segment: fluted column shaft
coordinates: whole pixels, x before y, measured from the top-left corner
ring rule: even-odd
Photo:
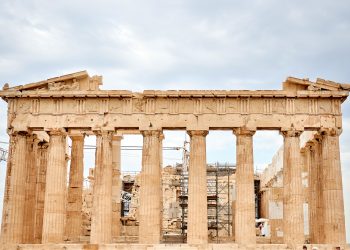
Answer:
[[[241,244],[256,244],[255,219],[255,204],[254,181],[253,151],[253,136],[256,131],[251,131],[240,128],[233,131],[237,138],[236,143],[236,159],[237,163],[236,168],[236,200],[235,223],[235,242]]]
[[[45,202],[44,207],[43,227],[42,238],[42,243],[62,243],[64,239],[66,210],[66,195],[67,183],[66,148],[67,144],[65,132],[60,130],[50,131],[50,142],[48,152],[48,156],[46,176]]]
[[[284,141],[283,170],[284,197],[283,202],[283,229],[284,241],[287,245],[292,246],[296,244],[304,244],[304,232],[303,209],[303,197],[302,174],[302,168],[300,148],[300,137],[301,131],[289,130],[291,131],[283,131]]]
[[[23,225],[24,226],[23,231],[23,243],[34,243],[34,234],[36,206],[36,188],[38,165],[38,145],[39,141],[35,135],[27,136],[26,169],[26,183],[25,206],[25,211]]]
[[[329,129],[321,131],[322,137],[322,181],[324,226],[324,244],[343,244],[346,242],[345,235],[345,225],[344,210],[343,191],[341,169],[339,145],[339,137],[341,133],[341,129]]]
[[[120,218],[121,210],[120,194],[121,190],[121,181],[120,177],[121,169],[121,141],[123,137],[118,135],[114,135],[112,141],[112,148],[113,152],[112,159],[112,200],[113,204],[112,205],[112,237],[116,237],[120,236],[121,226]]]
[[[163,203],[163,197],[164,199],[163,192],[163,187],[162,182],[161,180],[160,189],[160,236],[162,240],[163,232],[163,219],[164,213],[163,208],[164,210]],[[165,138],[163,133],[161,133],[159,137],[159,144],[160,142],[159,149],[159,158],[160,172],[162,175],[163,163],[163,142],[164,138]]]
[[[312,143],[308,143],[305,147],[305,164],[307,165],[308,171],[308,199],[309,221],[309,231],[310,241],[311,243],[315,243],[315,239],[317,238],[317,232],[315,226],[316,224],[317,226],[317,206],[316,199],[317,191],[316,187],[317,187],[315,180],[317,180],[316,175],[317,177],[317,168],[315,162],[315,145]]]
[[[42,241],[43,222],[44,208],[45,195],[46,183],[46,174],[48,155],[48,149],[49,143],[45,142],[41,142],[38,147],[37,162],[38,172],[37,170],[36,195],[36,205],[35,220],[34,235],[34,239],[35,243],[41,243]]]
[[[112,136],[112,132],[103,131],[96,135],[96,163],[94,175],[93,198],[93,208],[91,224],[91,233],[90,240],[91,244],[112,243]]]
[[[161,194],[161,182],[160,159],[159,154],[160,140],[159,138],[162,131],[142,131],[143,139],[142,165],[140,193],[139,222],[139,243],[148,244],[156,244],[160,242],[160,218],[161,210],[160,212]]]
[[[309,169],[309,220],[310,238],[310,242],[320,244],[324,241],[324,229],[323,220],[319,220],[323,217],[323,208],[322,199],[323,195],[322,190],[322,178],[321,174],[322,166],[321,167],[322,159],[322,150],[321,145],[319,139],[316,139],[311,142],[308,147]]]
[[[207,196],[207,174],[206,151],[206,136],[209,131],[188,131],[190,138],[190,156],[189,169],[188,192],[188,215],[187,244],[206,244],[208,241]]]
[[[8,154],[6,181],[4,200],[1,233],[1,241],[4,243],[23,243],[23,222],[25,206],[24,200],[25,198],[26,166],[27,134],[23,132],[18,132],[10,134],[9,156]]]
[[[71,138],[72,143],[71,154],[70,170],[69,175],[69,181],[67,203],[66,231],[66,235],[69,241],[78,241],[82,231],[82,198],[83,192],[84,170],[84,135],[72,135]]]

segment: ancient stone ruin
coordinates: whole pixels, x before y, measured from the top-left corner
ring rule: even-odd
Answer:
[[[38,82],[12,87],[5,83],[0,95],[8,104],[8,134],[10,139],[1,232],[1,249],[49,249],[128,249],[166,249],[164,228],[171,232],[180,231],[185,237],[182,245],[171,245],[175,247],[210,249],[246,247],[270,249],[300,248],[304,244],[328,247],[346,247],[343,194],[340,162],[339,139],[342,129],[341,105],[349,94],[350,86],[320,79],[313,83],[307,79],[287,78],[281,90],[172,90],[166,91],[146,90],[141,93],[122,90],[99,90],[103,77],[89,75],[83,71]],[[234,172],[223,175],[221,182],[226,182],[227,176],[231,176],[227,183],[234,191],[228,201],[228,233],[223,244],[213,241],[208,204],[210,199],[207,188],[210,176],[206,159],[206,136],[209,130],[230,130],[237,138],[236,162]],[[120,169],[121,139],[128,134],[141,134],[143,138],[142,159],[142,170],[138,177],[137,202],[133,211],[134,221],[129,217],[121,216],[121,192],[123,184]],[[163,170],[162,157],[163,130],[174,129],[187,131],[190,138],[189,163],[187,171],[187,194],[183,196],[180,189],[175,188],[177,177],[176,169]],[[253,164],[253,135],[258,130],[277,130],[283,135],[284,145],[267,169],[259,176],[255,175]],[[84,188],[83,164],[85,136],[96,135],[96,166],[91,172],[89,186]],[[256,229],[256,208],[260,211],[261,216],[270,220],[270,238],[268,242],[258,240]],[[176,220],[181,213],[181,203],[186,210],[186,227]],[[308,234],[305,236],[304,221],[308,217]],[[71,150],[67,147],[67,137],[72,141]],[[258,209],[255,202],[258,193],[260,201]],[[128,242],[127,236],[133,236],[133,240]],[[254,185],[258,179],[261,185]],[[308,208],[305,215],[305,203]]]

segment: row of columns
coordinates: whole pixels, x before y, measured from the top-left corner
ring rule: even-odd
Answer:
[[[327,130],[321,130],[315,135],[313,140],[307,143],[304,154],[304,159],[305,163],[308,167],[309,177],[309,192],[308,196],[309,204],[309,213],[310,239],[311,243],[326,244],[337,244],[346,242],[344,210],[343,191],[341,173],[339,142],[339,137],[342,131],[338,129],[329,129]]]
[[[72,142],[71,158],[68,189],[67,184],[67,133],[61,129],[49,131],[50,143],[39,141],[36,136],[26,132],[15,132],[10,134],[10,143],[6,179],[1,234],[1,242],[6,243],[61,243],[67,240],[71,242],[78,242],[82,231],[82,212],[83,178],[84,166],[83,162],[84,154],[84,134],[69,134]],[[96,133],[97,146],[96,151],[96,163],[93,202],[91,241],[96,243],[111,242],[111,238],[120,234],[120,189],[121,185],[120,178],[120,144],[121,136],[114,136],[112,131]],[[112,194],[112,184],[116,190]]]
[[[50,147],[37,147],[38,143],[28,143],[28,134],[20,132],[10,135],[10,145],[5,194],[2,233],[2,241],[9,243],[39,243],[40,237],[42,243],[61,243],[67,234],[69,240],[76,241],[80,237],[83,176],[83,155],[84,135],[72,135],[72,154],[67,198],[66,185],[67,168],[66,149],[66,133],[62,130],[50,131]],[[310,149],[310,173],[310,178],[316,178],[321,181],[311,181],[310,191],[317,200],[311,202],[310,222],[314,222],[321,214],[324,218],[322,230],[312,231],[313,237],[323,238],[325,243],[336,243],[345,242],[344,212],[339,151],[339,130],[324,130],[318,151]],[[111,243],[113,237],[118,235],[120,229],[114,229],[120,215],[118,210],[120,205],[118,194],[113,191],[120,183],[120,136],[114,136],[114,131],[101,131],[96,133],[96,159],[90,243]],[[139,216],[139,243],[160,243],[161,235],[162,203],[161,176],[162,141],[164,137],[161,131],[141,131],[143,138],[142,165]],[[255,204],[253,154],[253,136],[256,131],[238,127],[233,133],[237,136],[236,159],[236,208],[234,221],[235,233],[235,241],[240,244],[255,244]],[[283,226],[285,243],[289,245],[304,243],[302,178],[302,166],[300,150],[300,131],[293,130],[281,131],[284,138],[283,174],[284,184]],[[191,139],[190,150],[188,220],[187,243],[192,244],[203,244],[208,242],[207,218],[206,136],[209,132],[205,130],[187,131]],[[321,184],[321,192],[313,186]],[[46,174],[45,184],[42,180]],[[32,189],[36,189],[34,197]],[[314,195],[318,191],[322,195]],[[32,151],[37,153],[27,154]],[[30,210],[25,208],[31,206]]]
[[[313,243],[336,244],[345,244],[345,221],[339,143],[340,129],[325,129],[320,131],[322,139],[318,151],[318,160],[310,165],[310,176],[317,179],[311,181],[310,192],[313,192],[312,198],[317,200],[310,208],[310,213],[314,217],[310,220],[311,234],[318,234],[319,240],[315,241],[312,236]],[[302,162],[300,148],[300,136],[302,131],[291,129],[280,131],[284,138],[283,175],[284,190],[283,195],[283,226],[284,242],[290,246],[305,243],[304,230],[302,169]],[[235,234],[235,242],[241,244],[252,244],[256,243],[255,232],[255,207],[253,153],[253,136],[255,131],[242,128],[238,128],[233,130],[237,138],[236,143],[236,206],[234,222]],[[188,131],[191,138],[189,177],[188,226],[188,233],[187,242],[191,244],[198,244],[207,243],[206,159],[205,138],[207,131]]]

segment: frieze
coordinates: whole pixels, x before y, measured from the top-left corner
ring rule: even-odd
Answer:
[[[197,115],[206,114],[263,114],[267,115],[276,114],[284,114],[288,115],[301,114],[315,115],[320,114],[338,115],[341,114],[341,100],[332,98],[245,98],[153,98],[98,98],[94,97],[86,98],[74,98],[68,97],[66,98],[9,98],[9,113],[24,114],[74,114],[105,114],[109,113],[122,114],[193,114]]]

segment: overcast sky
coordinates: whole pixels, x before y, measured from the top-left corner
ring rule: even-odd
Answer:
[[[266,0],[236,1],[232,0],[202,1],[179,0],[175,1],[79,1],[1,0],[0,5],[0,83],[23,84],[86,69],[91,75],[98,74],[104,77],[103,89],[126,89],[140,91],[146,89],[280,89],[282,81],[288,76],[292,76],[314,80],[318,77],[344,83],[350,83],[350,2],[346,0],[328,1],[300,1]],[[210,132],[207,138],[208,162],[235,162],[235,138],[230,132]],[[282,139],[277,132],[259,132],[254,137],[254,152],[255,166],[260,169],[270,161],[274,153],[282,144]],[[341,154],[344,189],[344,194],[350,193],[350,107],[348,99],[343,105],[343,133],[341,137]],[[122,170],[140,170],[140,152],[122,152]],[[165,146],[181,146],[185,137],[184,132],[166,132]],[[6,128],[6,102],[0,101],[0,141],[7,141]],[[164,162],[171,165],[181,160],[181,152],[165,152]],[[126,136],[122,145],[141,145],[143,139],[139,136]],[[350,241],[350,195],[345,197],[348,241]],[[2,161],[0,181],[2,197],[6,166]],[[85,157],[86,167],[93,165],[93,154],[90,150]],[[89,138],[87,143],[94,144],[94,138]]]

